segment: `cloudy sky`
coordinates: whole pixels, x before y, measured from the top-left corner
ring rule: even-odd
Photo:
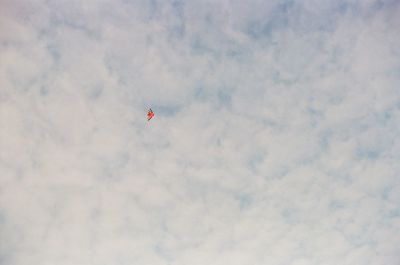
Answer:
[[[262,265],[267,264],[290,265],[356,265],[400,265],[400,1],[396,0],[245,0],[144,0],[58,1],[0,0],[0,265],[132,265]],[[153,120],[146,122],[146,111],[150,106],[156,114]]]

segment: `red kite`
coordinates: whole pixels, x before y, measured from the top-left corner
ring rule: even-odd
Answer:
[[[151,109],[152,108],[150,108],[147,114],[147,120],[149,121],[153,118],[155,114],[154,113]]]

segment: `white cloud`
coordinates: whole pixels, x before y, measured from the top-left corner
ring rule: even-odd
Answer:
[[[0,264],[298,264],[397,264],[400,259],[399,243],[400,184],[399,179],[399,79],[399,4],[395,1],[372,1],[311,1],[307,2],[223,1],[128,1],[2,2],[0,30],[0,238]],[[145,111],[151,106],[157,115],[151,122],[146,122]]]

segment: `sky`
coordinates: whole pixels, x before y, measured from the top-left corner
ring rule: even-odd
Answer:
[[[245,0],[102,0],[98,1],[58,0],[0,0],[0,265],[39,265],[132,265],[224,265],[356,265],[400,265],[400,89],[400,1],[394,0]],[[152,108],[156,116],[148,123],[146,119],[147,108]]]

